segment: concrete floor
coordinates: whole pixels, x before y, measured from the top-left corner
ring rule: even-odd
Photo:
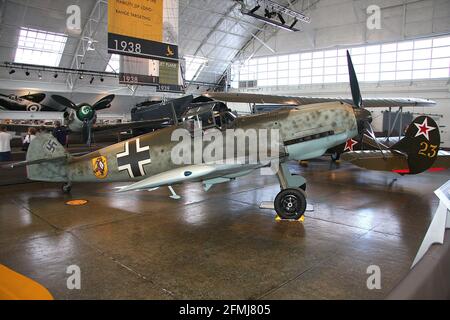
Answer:
[[[332,165],[326,158],[309,162],[308,168],[292,167],[307,178],[309,201],[315,205],[315,212],[307,213],[305,223],[274,221],[274,211],[258,209],[259,202],[273,199],[279,190],[276,177],[260,176],[258,172],[230,183],[213,187],[208,193],[203,192],[200,184],[190,184],[174,188],[184,197],[180,200],[169,199],[167,188],[149,192],[114,193],[114,188],[123,184],[75,184],[71,196],[60,194],[60,186],[47,183],[31,183],[0,187],[0,263],[36,280],[48,288],[57,299],[114,299],[121,298],[154,299],[358,299],[383,298],[407,273],[438,203],[432,191],[450,178],[449,172],[431,173],[405,177],[359,169],[348,164]],[[74,264],[81,268],[81,290],[68,290],[66,286],[66,268]],[[368,265],[378,265],[381,269],[382,290],[368,290],[366,285]],[[79,207],[66,206],[65,202],[70,199],[87,199],[89,204]]]

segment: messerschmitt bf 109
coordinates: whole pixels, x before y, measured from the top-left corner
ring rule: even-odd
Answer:
[[[217,102],[201,103],[186,112],[183,122],[172,126],[109,146],[79,157],[72,156],[50,135],[39,135],[31,143],[27,153],[26,161],[15,165],[27,166],[27,174],[29,179],[33,180],[65,183],[62,190],[69,191],[73,182],[106,182],[127,181],[131,184],[121,188],[119,192],[150,189],[190,182],[202,182],[206,191],[217,183],[223,183],[248,174],[257,169],[267,169],[270,165],[279,179],[281,190],[275,197],[274,207],[279,217],[286,219],[300,219],[306,210],[306,181],[303,177],[290,174],[287,165],[288,160],[300,160],[317,157],[325,153],[327,149],[340,144],[356,136],[370,126],[371,116],[370,112],[361,107],[359,91],[352,85],[354,105],[338,101],[305,105],[289,109],[280,109],[272,112],[236,118],[228,109],[217,109],[221,104]],[[227,151],[224,157],[216,161],[206,161],[204,152],[197,161],[177,162],[181,159],[173,156],[186,149],[180,148],[180,131],[187,130],[189,150],[194,149],[199,146],[206,150],[218,140],[228,144],[229,132],[258,131],[255,140]],[[266,131],[277,132],[275,144],[273,140],[266,144],[268,151],[266,155],[254,154],[254,145],[259,145]],[[420,146],[423,136],[418,138],[412,135],[401,152],[408,156],[416,150],[410,146]],[[435,157],[419,157],[413,158],[424,166],[429,165]],[[350,80],[356,79],[349,54],[348,56]],[[243,150],[245,159],[251,158],[257,160],[245,162],[238,159]]]

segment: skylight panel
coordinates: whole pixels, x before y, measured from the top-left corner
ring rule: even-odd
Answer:
[[[16,50],[14,62],[19,63],[31,64],[58,67],[64,50],[67,39],[67,36],[63,34],[21,27],[19,35],[18,45]]]
[[[186,61],[186,66],[185,79],[189,81],[194,81],[195,79],[194,78],[198,77],[198,76],[206,65],[208,61],[208,60],[202,57],[193,57],[187,56],[185,57]]]
[[[107,66],[105,70],[107,72],[119,73],[120,71],[120,55],[116,54],[112,54]]]

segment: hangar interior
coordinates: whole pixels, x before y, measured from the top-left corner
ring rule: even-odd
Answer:
[[[410,274],[413,261],[439,204],[434,192],[450,178],[448,169],[411,175],[363,169],[344,161],[334,163],[326,154],[303,163],[289,162],[290,171],[306,178],[308,201],[314,208],[305,212],[304,221],[275,221],[275,211],[260,209],[261,201],[273,201],[281,186],[276,176],[262,176],[257,171],[227,183],[215,185],[206,193],[200,183],[173,185],[181,200],[171,199],[168,189],[117,193],[123,182],[75,183],[70,194],[63,194],[58,183],[29,181],[24,167],[0,170],[0,264],[40,283],[57,299],[384,299]],[[426,114],[437,122],[442,149],[450,148],[450,0],[278,0],[274,2],[309,16],[310,23],[298,21],[297,33],[277,27],[241,13],[242,2],[229,0],[179,0],[179,28],[178,41],[185,93],[157,92],[154,86],[120,84],[117,77],[120,67],[118,55],[108,53],[108,0],[2,0],[0,4],[0,94],[21,96],[38,92],[61,95],[77,103],[92,103],[109,94],[116,95],[110,108],[98,111],[99,118],[131,121],[130,111],[137,103],[178,98],[184,95],[217,92],[319,97],[351,97],[345,50],[351,53],[363,98],[421,98],[436,101],[433,107],[404,107],[403,112],[413,118]],[[395,119],[398,108],[373,108],[372,113],[374,131],[382,136],[392,129],[385,124]],[[77,34],[67,31],[68,8],[71,4],[81,8],[81,31]],[[67,288],[68,266],[78,265],[82,274],[81,289]],[[369,267],[375,265],[381,269],[381,287],[368,288]],[[240,117],[249,116],[252,104],[230,102],[226,105]],[[12,141],[12,160],[25,161],[25,152],[20,149],[20,135],[16,135],[16,142]],[[110,140],[97,140],[87,151],[118,142],[113,134]],[[11,62],[38,65],[37,69],[12,67]],[[84,206],[69,206],[68,200],[88,200]],[[82,145],[73,143],[70,152],[86,151]],[[75,75],[51,68],[80,70]],[[243,1],[253,8],[265,1]],[[48,41],[40,49],[35,46],[39,39]]]

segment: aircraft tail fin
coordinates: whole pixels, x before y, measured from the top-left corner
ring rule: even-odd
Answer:
[[[437,157],[440,144],[440,137],[439,128],[435,121],[431,117],[425,116],[419,116],[410,124],[406,131],[404,138],[397,143],[390,147],[390,150],[398,152],[405,155],[407,157],[408,167],[397,172],[403,174],[416,174],[428,170],[434,163]]]
[[[67,162],[71,156],[52,134],[44,133],[36,136],[30,144],[26,156],[26,161],[21,164],[27,166],[27,175],[30,180],[60,182],[65,182],[68,180],[67,173]]]

